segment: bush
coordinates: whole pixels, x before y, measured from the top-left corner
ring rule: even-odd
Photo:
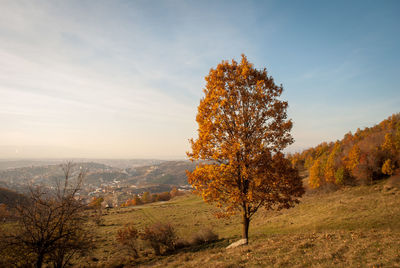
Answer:
[[[129,255],[135,258],[139,257],[138,251],[137,240],[139,236],[139,234],[137,230],[132,226],[127,225],[125,228],[121,229],[118,231],[116,239],[122,246],[124,248],[127,250]]]
[[[184,193],[176,188],[177,187],[173,187],[171,191],[170,192],[171,198],[175,198],[174,197],[183,195]]]
[[[10,214],[7,208],[7,205],[1,203],[0,206],[0,222],[5,222],[10,216]]]
[[[157,201],[169,201],[171,198],[171,194],[168,192],[164,192],[159,194],[158,193]]]
[[[219,236],[210,229],[206,228],[207,229],[203,229],[192,235],[190,242],[191,245],[197,245],[206,244],[217,240]]]
[[[144,232],[141,236],[142,240],[147,241],[154,251],[155,255],[161,255],[161,251],[164,250],[164,252],[170,252],[175,249],[175,245],[177,238],[175,231],[172,225],[164,223],[156,223],[151,226],[145,228]]]
[[[189,242],[185,239],[179,238],[175,243],[175,249],[180,249],[191,246],[190,242]]]

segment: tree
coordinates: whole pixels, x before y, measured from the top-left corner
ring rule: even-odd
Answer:
[[[326,182],[334,183],[335,181],[335,173],[338,168],[340,164],[340,160],[341,146],[339,142],[336,142],[334,146],[327,159],[325,167],[325,172],[324,176]]]
[[[93,197],[93,198],[89,204],[88,205],[89,208],[93,209],[93,220],[97,225],[101,225],[103,223],[102,214],[103,216],[103,211],[102,203],[104,202],[104,198],[102,197]]]
[[[391,175],[394,173],[394,169],[395,169],[394,165],[392,163],[391,159],[387,159],[384,163],[382,167],[382,173],[390,176]]]
[[[135,206],[143,204],[142,199],[137,195],[136,194],[134,198],[133,198],[131,203]]]
[[[150,203],[152,201],[151,198],[151,194],[148,192],[144,192],[142,198],[142,202],[145,203]]]
[[[190,140],[192,151],[187,153],[192,161],[202,160],[193,172],[187,171],[189,181],[206,202],[213,202],[222,209],[225,216],[241,211],[243,223],[243,238],[247,240],[250,220],[260,207],[268,209],[277,209],[288,208],[299,202],[297,198],[303,194],[304,190],[301,180],[296,169],[292,168],[290,161],[284,157],[282,150],[294,141],[289,132],[293,126],[291,120],[287,120],[286,110],[288,106],[287,102],[278,100],[284,88],[275,84],[273,78],[267,75],[266,69],[256,70],[243,54],[241,63],[224,61],[218,65],[216,69],[211,69],[209,74],[206,78],[205,96],[201,99],[196,120],[198,124],[198,139]]]
[[[311,188],[317,188],[324,184],[325,181],[324,178],[323,166],[320,159],[317,159],[314,163],[310,169],[309,176],[309,184]]]
[[[170,192],[171,198],[173,198],[182,194],[181,193],[177,188],[178,187],[173,187],[171,191]]]
[[[93,197],[89,204],[88,205],[89,208],[95,209],[99,209],[101,208],[101,204],[104,200],[104,198],[102,197]]]
[[[31,263],[36,267],[41,267],[46,263],[50,263],[55,267],[66,267],[72,258],[84,253],[89,249],[91,239],[88,239],[88,232],[85,226],[87,219],[84,215],[84,211],[85,205],[77,199],[77,194],[82,184],[85,172],[81,171],[73,177],[72,163],[68,163],[63,166],[64,176],[63,180],[57,182],[55,191],[46,190],[42,187],[31,187],[27,202],[20,203],[16,208],[17,223],[13,232],[5,234],[2,238],[0,247],[7,256],[9,262],[17,266],[26,266],[24,262]]]

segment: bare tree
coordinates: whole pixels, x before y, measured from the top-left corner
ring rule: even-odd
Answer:
[[[76,197],[82,185],[85,175],[85,171],[81,170],[74,172],[72,163],[68,162],[62,166],[64,175],[63,179],[57,180],[55,189],[51,190],[47,190],[43,187],[31,187],[28,198],[28,202],[21,203],[16,208],[17,220],[17,224],[13,233],[9,233],[3,234],[4,254],[12,254],[7,256],[10,261],[17,266],[22,266],[26,263],[32,264],[36,267],[42,267],[44,263],[49,263],[56,267],[64,267],[70,262],[73,257],[78,257],[86,252],[90,249],[90,241],[86,227],[87,217],[84,216],[84,204]]]

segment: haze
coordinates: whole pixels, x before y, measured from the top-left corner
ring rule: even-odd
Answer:
[[[189,148],[188,139],[196,136],[195,118],[204,83],[204,76],[222,60],[239,59],[242,52],[259,68],[266,67],[277,83],[285,87],[283,98],[289,101],[289,115],[295,123],[292,133],[296,141],[288,150],[293,151],[315,145],[323,141],[340,139],[347,131],[370,126],[399,111],[400,35],[400,2],[396,1],[283,1],[144,1],[10,1],[1,1],[0,32],[0,158],[53,158],[76,157],[99,158],[157,158],[172,159],[185,158],[185,153]]]

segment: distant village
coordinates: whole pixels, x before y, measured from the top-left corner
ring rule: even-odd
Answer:
[[[187,185],[185,171],[188,165],[185,161],[168,163],[163,166],[155,165],[135,167],[136,168],[115,168],[103,164],[93,163],[84,163],[76,166],[74,176],[84,169],[88,170],[85,177],[84,184],[76,197],[88,204],[96,200],[101,200],[101,207],[106,208],[125,206],[132,204],[132,200],[142,200],[145,194],[151,197],[145,197],[147,202],[165,199],[166,194],[172,191],[176,191],[180,194],[192,191],[191,185]],[[49,165],[45,166],[35,166],[5,169],[0,171],[0,187],[8,188],[21,193],[27,192],[30,187],[44,187],[50,189],[54,189],[56,180],[62,178],[62,171],[59,165]],[[171,165],[173,169],[166,172],[165,169],[171,169]],[[159,195],[164,193],[164,197]]]

